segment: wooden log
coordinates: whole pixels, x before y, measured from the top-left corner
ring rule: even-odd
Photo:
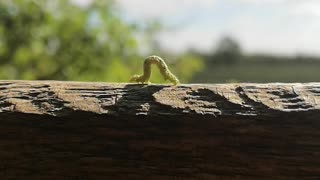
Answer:
[[[151,85],[40,81],[0,81],[0,179],[73,179],[172,179],[320,179],[320,83],[292,84],[275,83],[269,84],[209,84],[170,86],[166,85]]]

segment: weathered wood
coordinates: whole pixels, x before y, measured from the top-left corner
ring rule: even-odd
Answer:
[[[67,82],[49,81],[0,81],[0,112],[17,112],[35,114],[44,114],[56,116],[62,116],[81,111],[98,114],[117,115],[196,115],[223,116],[223,115],[240,116],[260,116],[265,115],[270,116],[295,112],[306,112],[320,109],[320,83],[294,84],[282,84],[278,83],[270,84],[227,84],[205,85],[188,85],[174,86],[152,85],[120,84],[94,83]]]
[[[45,81],[0,81],[0,179],[78,179],[82,180],[95,179],[253,179],[320,179],[320,83],[294,84],[240,84],[184,85],[176,86],[92,83]]]

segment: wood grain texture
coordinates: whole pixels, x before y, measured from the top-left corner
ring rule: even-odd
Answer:
[[[235,84],[185,85],[177,86],[92,83],[44,81],[0,81],[0,179],[37,179],[46,180],[57,179],[80,180],[103,179],[242,179],[308,179],[316,180],[320,178],[320,113],[319,108],[320,83],[294,84]]]
[[[284,114],[294,112],[306,112],[320,109],[320,83],[296,84],[227,84],[205,85],[186,85],[174,86],[152,85],[120,84],[94,83],[67,82],[49,81],[0,81],[0,112],[18,112],[30,114],[43,114],[57,116],[61,116],[71,114],[74,112],[88,112],[97,114],[116,115],[181,115],[238,116],[255,116]]]

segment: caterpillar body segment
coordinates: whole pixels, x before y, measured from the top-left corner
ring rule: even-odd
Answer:
[[[146,58],[144,62],[144,68],[143,66],[144,71],[142,75],[135,75],[131,77],[130,82],[145,83],[150,83],[149,81],[151,74],[151,66],[152,64],[156,64],[161,74],[165,80],[169,80],[170,81],[175,85],[179,84],[179,81],[176,76],[172,73],[171,72],[168,67],[164,60],[161,57],[153,55]]]

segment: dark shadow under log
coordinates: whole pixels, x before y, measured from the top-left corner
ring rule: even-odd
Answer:
[[[316,180],[320,178],[320,83],[296,84],[238,84],[184,85],[178,86],[118,84],[43,81],[0,81],[0,179],[68,179],[72,180],[111,179],[311,179]]]

